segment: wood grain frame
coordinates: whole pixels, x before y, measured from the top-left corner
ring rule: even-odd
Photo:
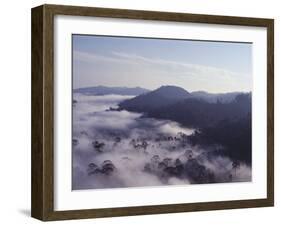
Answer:
[[[32,9],[32,171],[32,188],[31,213],[32,217],[45,221],[56,220],[91,218],[135,215],[169,213],[193,211],[228,209],[273,206],[274,204],[274,19],[269,19],[238,17],[175,13],[144,11],[117,9],[84,7],[53,5],[43,5]],[[92,209],[84,209],[65,211],[54,211],[54,150],[53,145],[54,123],[54,64],[53,60],[54,56],[54,15],[89,16],[148,20],[202,23],[215,24],[234,25],[263,27],[267,28],[267,198],[247,200],[210,202],[200,203],[187,203],[163,205],[114,208]]]

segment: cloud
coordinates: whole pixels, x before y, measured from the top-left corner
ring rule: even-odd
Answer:
[[[158,120],[150,118],[140,118],[141,114],[133,113],[125,111],[105,111],[111,106],[115,106],[120,101],[130,97],[119,96],[115,95],[101,96],[86,96],[79,94],[74,94],[74,99],[78,100],[73,109],[73,139],[77,141],[73,148],[73,172],[72,179],[73,189],[113,188],[120,187],[153,186],[174,185],[198,183],[203,181],[207,183],[214,173],[216,182],[229,182],[231,177],[231,181],[247,181],[251,180],[251,171],[250,167],[242,164],[234,170],[232,164],[232,160],[226,157],[211,155],[206,154],[211,153],[216,147],[210,147],[207,149],[191,146],[182,135],[184,134],[189,135],[195,130],[181,127],[178,123],[165,120]],[[106,169],[110,171],[111,163],[115,169],[111,173],[107,173]],[[89,175],[89,169],[96,172]],[[181,167],[184,167],[184,172],[180,173]],[[201,171],[199,180],[197,171]],[[164,168],[160,168],[164,163],[166,164]],[[102,148],[98,148],[99,144]],[[189,160],[191,164],[187,164]],[[190,161],[190,158],[195,159]]]
[[[110,55],[103,55],[83,52],[75,50],[73,55],[75,60],[85,62],[89,64],[93,64],[96,63],[103,66],[106,71],[109,64],[113,69],[112,73],[119,71],[120,74],[129,73],[133,71],[136,73],[148,74],[151,76],[156,75],[160,75],[172,78],[178,77],[179,78],[187,78],[194,81],[209,83],[210,79],[216,81],[217,86],[222,86],[229,87],[230,90],[249,89],[250,87],[250,74],[236,73],[236,72],[220,68],[208,66],[209,65],[192,64],[187,62],[183,62],[158,58],[149,57],[136,54],[113,51]]]
[[[179,76],[190,76],[200,80],[204,80],[209,81],[210,79],[214,79],[223,80],[229,82],[235,82],[240,79],[247,78],[249,77],[249,75],[235,72],[215,67],[197,64],[191,64],[189,63],[163,59],[159,58],[154,58],[133,54],[129,54],[121,52],[112,52],[113,55],[117,57],[122,62],[126,62],[132,64],[137,64],[143,67],[157,68],[160,71],[167,73],[167,72],[172,76],[178,75]]]
[[[94,54],[93,53],[89,53],[81,51],[74,50],[73,53],[73,59],[76,61],[80,61],[85,62],[92,63],[96,61],[102,61],[116,63],[120,63],[121,61],[113,57],[106,56]]]
[[[142,67],[147,66],[151,67],[158,68],[158,70],[168,70],[174,74],[194,76],[207,76],[207,78],[210,78],[210,75],[226,77],[230,78],[234,76],[245,76],[245,74],[240,74],[227,70],[219,68],[207,66],[205,65],[193,64],[181,62],[170,60],[166,60],[159,58],[155,58],[147,57],[135,54],[131,54],[120,52],[112,52],[112,55],[108,55],[106,56],[95,54],[78,51],[74,51],[74,60],[82,61],[92,63],[95,61],[101,61],[110,63],[114,63],[134,65],[138,65]]]

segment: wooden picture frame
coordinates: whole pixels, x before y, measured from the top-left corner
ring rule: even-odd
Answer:
[[[100,8],[69,6],[53,5],[43,5],[32,9],[32,123],[32,194],[31,211],[32,217],[45,221],[90,218],[151,214],[155,214],[196,211],[259,207],[274,206],[274,23],[273,19],[222,16],[176,13],[131,10],[119,9]],[[267,198],[230,201],[203,202],[197,203],[183,203],[164,205],[142,206],[115,208],[83,209],[60,211],[54,211],[54,113],[55,109],[54,104],[54,15],[64,15],[94,17],[117,18],[177,22],[201,23],[208,24],[249,26],[262,27],[267,28],[267,161]]]

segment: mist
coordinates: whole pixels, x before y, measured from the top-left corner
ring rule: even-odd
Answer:
[[[73,106],[73,134],[72,183],[72,189],[88,189],[134,187],[191,184],[218,183],[251,181],[251,167],[242,163],[238,163],[228,157],[217,154],[218,145],[212,145],[204,148],[190,144],[189,138],[196,130],[193,128],[185,128],[176,122],[168,120],[162,120],[151,118],[146,118],[140,113],[135,113],[124,110],[114,110],[120,102],[133,97],[133,96],[108,95],[102,96],[89,96],[75,93],[73,97],[74,101]]]

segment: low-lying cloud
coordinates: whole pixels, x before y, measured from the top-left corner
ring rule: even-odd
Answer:
[[[72,184],[73,189],[111,188],[124,187],[170,185],[243,181],[251,181],[251,171],[250,167],[243,164],[234,162],[229,158],[214,154],[216,147],[203,148],[191,146],[188,141],[188,136],[195,131],[191,128],[183,128],[178,123],[165,120],[158,120],[150,118],[144,118],[138,113],[134,113],[126,111],[108,111],[110,107],[116,107],[119,102],[132,97],[128,96],[109,95],[105,96],[87,96],[79,94],[74,94],[74,98],[77,102],[73,106],[73,171]]]

